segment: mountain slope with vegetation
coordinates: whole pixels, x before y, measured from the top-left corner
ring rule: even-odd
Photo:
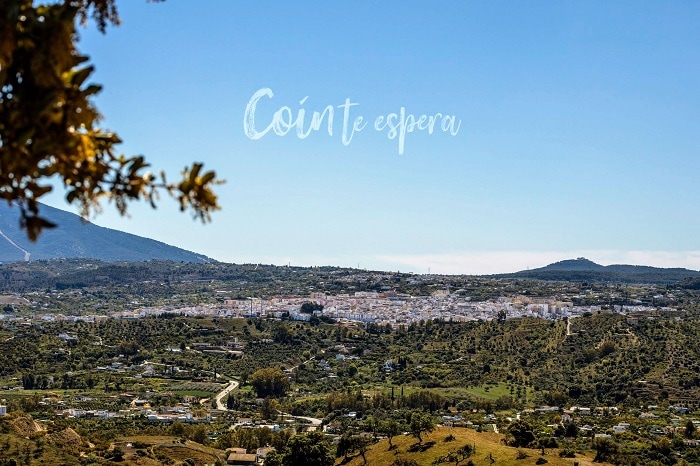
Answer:
[[[59,226],[44,230],[40,239],[33,243],[27,239],[26,232],[20,228],[20,211],[15,207],[0,202],[0,262],[18,262],[28,260],[38,260],[72,258],[87,258],[108,261],[144,261],[156,259],[200,263],[213,262],[205,256],[150,239],[112,229],[101,227],[85,221],[78,216],[46,205],[41,206],[42,216]]]

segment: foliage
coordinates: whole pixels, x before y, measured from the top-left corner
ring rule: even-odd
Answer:
[[[434,421],[431,415],[423,412],[418,411],[414,411],[411,415],[410,420],[409,427],[411,434],[417,438],[419,442],[419,444],[422,443],[422,434],[433,431],[435,427]]]
[[[267,427],[258,427],[254,428],[247,428],[237,429],[221,434],[216,440],[216,447],[223,450],[233,447],[240,448],[244,448],[249,451],[253,451],[261,447],[269,445],[274,447],[278,450],[282,450],[287,444],[291,435],[289,430],[281,430],[277,432],[273,432]]]
[[[418,466],[418,462],[414,459],[400,458],[396,458],[391,464],[390,466]]]
[[[354,435],[350,433],[346,433],[341,436],[337,445],[336,453],[336,457],[343,457],[347,460],[351,454],[356,453],[362,456],[364,463],[366,463],[366,455],[367,448],[371,443],[371,439],[367,437],[359,435]]]
[[[218,209],[217,198],[211,188],[218,183],[214,172],[203,172],[201,162],[184,168],[181,182],[169,183],[162,171],[158,177],[147,170],[149,165],[142,156],[129,157],[117,153],[117,146],[121,141],[117,135],[98,126],[100,114],[91,100],[102,88],[88,81],[94,69],[77,49],[76,22],[85,20],[91,12],[102,32],[108,23],[118,24],[118,17],[114,0],[66,0],[37,5],[31,0],[4,0],[0,5],[0,167],[0,197],[10,203],[16,202],[21,212],[21,225],[31,240],[36,240],[43,229],[56,226],[40,215],[40,199],[53,189],[49,180],[55,177],[62,181],[67,191],[66,198],[69,203],[77,203],[83,216],[98,212],[100,200],[112,200],[121,214],[126,213],[128,201],[144,200],[154,206],[161,189],[179,200],[181,210],[191,209],[196,218],[207,221],[212,211]]]
[[[262,418],[268,420],[275,420],[277,417],[279,409],[279,403],[273,399],[269,397],[264,398],[261,406],[260,411]]]
[[[273,328],[271,333],[274,341],[280,343],[288,344],[293,342],[294,335],[285,324],[280,324]]]
[[[265,459],[265,466],[284,466],[284,460],[285,456],[283,452],[277,451],[273,451],[268,453]]]
[[[290,439],[286,447],[280,455],[272,458],[271,464],[279,464],[282,466],[331,466],[334,462],[333,448],[324,434],[320,432],[315,431],[309,433],[296,435]],[[269,455],[266,461],[266,465],[269,459]],[[278,462],[281,457],[281,462]]]
[[[264,368],[256,371],[251,375],[250,382],[258,397],[262,398],[283,396],[289,388],[289,381],[287,376],[281,370],[274,368]]]
[[[317,311],[321,312],[324,308],[325,307],[321,304],[307,301],[302,304],[300,310],[301,313],[310,314],[312,314]]]
[[[393,437],[397,436],[403,431],[402,427],[397,421],[390,417],[389,419],[381,421],[379,425],[379,431],[386,435],[389,443],[389,450],[394,448],[392,441]]]
[[[447,462],[451,463],[454,462],[455,466],[459,466],[462,462],[467,460],[476,453],[476,448],[474,445],[466,444],[461,447],[450,451],[446,456],[442,458],[442,462]]]
[[[596,452],[596,455],[594,459],[595,462],[612,462],[615,458],[618,453],[619,449],[619,445],[611,439],[602,437],[594,439],[593,444],[593,448]]]
[[[506,437],[508,445],[515,447],[527,447],[535,440],[535,436],[533,432],[533,428],[531,424],[524,420],[516,420],[509,425],[506,432]]]
[[[688,420],[686,423],[685,428],[685,437],[689,439],[695,438],[694,437],[695,433],[697,429],[695,425],[692,420]]]

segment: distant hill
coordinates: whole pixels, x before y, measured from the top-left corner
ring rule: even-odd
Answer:
[[[585,258],[573,259],[565,260],[551,264],[545,267],[533,270],[534,271],[600,271],[605,269],[605,267]]]
[[[20,209],[8,206],[5,202],[0,202],[0,262],[11,262],[67,258],[87,258],[105,261],[143,261],[156,259],[180,262],[214,262],[210,258],[154,240],[99,226],[83,220],[77,215],[45,205],[41,205],[41,215],[54,223],[59,224],[57,228],[44,230],[36,244],[27,239],[26,232],[19,228]]]
[[[492,277],[505,278],[516,278],[561,281],[578,281],[624,283],[638,283],[661,284],[679,283],[694,278],[700,278],[700,272],[683,268],[660,268],[647,266],[627,265],[617,265],[603,266],[585,258],[578,258],[557,262],[540,268],[508,274],[495,275]]]

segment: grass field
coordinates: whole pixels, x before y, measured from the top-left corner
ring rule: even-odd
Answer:
[[[180,383],[175,383],[169,386],[169,390],[176,392],[181,392],[216,393],[220,391],[224,388],[226,384],[217,383],[201,382],[178,382]]]
[[[505,383],[500,383],[496,384],[486,384],[475,387],[439,387],[426,389],[451,399],[464,399],[472,397],[476,397],[492,401],[498,400],[501,396],[511,396],[509,385]],[[391,385],[377,385],[373,387],[363,389],[363,393],[372,394],[378,392],[386,394],[391,392]],[[425,389],[419,387],[408,385],[401,387],[394,386],[395,394],[398,397],[402,389],[405,396]],[[527,396],[530,400],[532,393],[532,389],[527,387]]]
[[[212,396],[212,392],[201,391],[195,390],[175,390],[172,392],[174,395],[181,396],[190,396],[198,398],[207,398]]]
[[[510,392],[506,383],[500,383],[496,385],[491,384],[483,385],[478,387],[474,387],[466,389],[466,392],[474,396],[490,400],[496,400],[502,396],[510,396]]]

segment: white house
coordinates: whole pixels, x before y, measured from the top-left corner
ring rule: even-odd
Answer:
[[[620,433],[625,432],[629,429],[630,425],[629,423],[622,422],[615,426],[613,426],[613,432],[616,433]]]

